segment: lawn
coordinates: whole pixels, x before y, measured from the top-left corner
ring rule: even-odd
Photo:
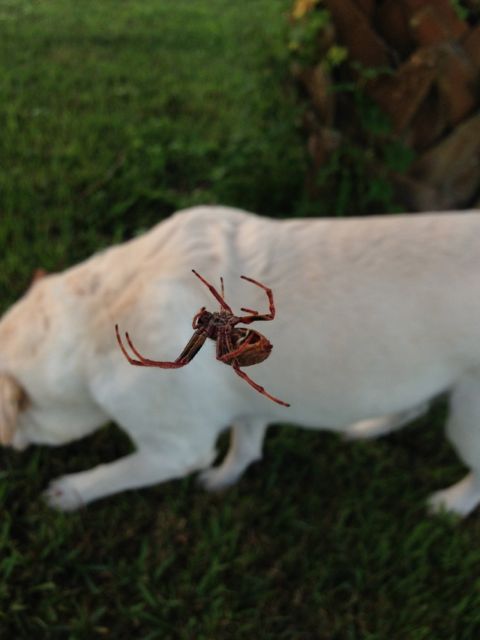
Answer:
[[[460,524],[448,516],[429,518],[424,510],[427,494],[459,479],[464,471],[441,433],[446,407],[441,401],[424,417],[402,432],[374,442],[349,444],[332,435],[273,426],[267,440],[264,460],[250,469],[239,485],[221,495],[204,494],[191,478],[116,496],[69,515],[48,510],[39,496],[51,478],[116,458],[131,449],[128,441],[113,424],[81,442],[57,449],[33,448],[22,453],[0,452],[0,638],[186,640],[464,640],[480,638],[480,519],[475,514]],[[301,110],[289,79],[284,14],[288,2],[280,0],[101,0],[0,0],[0,308],[4,309],[23,292],[35,267],[59,271],[105,246],[143,231],[178,208],[195,203],[223,202],[271,215],[296,214],[302,199],[306,159],[299,125]]]
[[[222,0],[75,1],[71,0],[0,0],[0,123],[0,213],[2,217],[0,243],[15,244],[16,251],[3,256],[1,283],[10,291],[12,276],[18,281],[20,264],[24,279],[33,264],[56,270],[90,254],[94,249],[147,228],[176,209],[198,203],[220,202],[286,216],[302,185],[305,160],[292,88],[289,83],[285,41],[285,1],[247,0],[237,4]]]

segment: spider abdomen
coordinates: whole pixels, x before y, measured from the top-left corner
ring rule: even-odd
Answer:
[[[266,359],[270,354],[272,349],[272,345],[266,337],[260,333],[252,329],[242,328],[234,328],[231,333],[230,338],[232,345],[232,358],[229,353],[225,354],[224,362],[231,365],[234,360],[238,365],[243,367],[259,363]],[[236,350],[243,345],[245,345],[244,350],[237,356],[233,355]]]

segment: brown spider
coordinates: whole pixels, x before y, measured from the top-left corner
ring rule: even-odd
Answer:
[[[195,315],[192,322],[194,333],[178,358],[174,362],[164,361],[157,361],[146,358],[140,354],[133,344],[127,331],[125,336],[129,346],[138,359],[132,358],[126,350],[119,333],[118,325],[115,325],[116,337],[122,351],[130,364],[138,366],[155,367],[170,369],[183,367],[193,359],[208,338],[216,341],[216,359],[232,367],[236,374],[242,378],[256,390],[278,404],[289,407],[289,404],[271,395],[261,386],[256,383],[239,368],[259,363],[269,357],[273,346],[266,337],[252,329],[235,327],[238,323],[249,324],[256,321],[264,321],[273,320],[275,316],[275,307],[271,289],[252,279],[242,275],[241,278],[256,285],[265,291],[269,301],[269,314],[260,314],[256,311],[246,308],[240,308],[250,315],[238,316],[234,315],[231,308],[224,300],[224,283],[221,277],[221,294],[207,281],[192,268],[193,273],[206,285],[212,294],[220,304],[220,312],[208,312],[204,306]]]

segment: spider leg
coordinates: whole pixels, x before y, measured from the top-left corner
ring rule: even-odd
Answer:
[[[130,364],[138,366],[154,367],[170,369],[183,367],[191,361],[206,340],[206,335],[202,332],[196,332],[192,337],[180,356],[174,361],[157,361],[146,358],[140,353],[133,344],[129,335],[126,331],[125,335],[126,339],[132,351],[139,358],[137,360],[131,357],[124,345],[119,332],[118,325],[115,325],[116,336],[119,345],[124,355]]]
[[[193,317],[192,323],[192,327],[193,329],[197,329],[198,328],[197,323],[198,319],[206,309],[206,307],[201,307],[201,308],[197,314]]]
[[[207,334],[204,329],[199,329],[194,333],[176,361],[182,360],[186,358],[190,361],[194,358],[205,342],[207,338]]]
[[[256,311],[246,308],[242,308],[242,311],[246,311],[252,315],[238,317],[238,322],[241,322],[245,324],[249,324],[252,322],[261,320],[264,321],[273,320],[275,317],[275,307],[272,290],[261,283],[251,278],[241,275],[240,277],[245,280],[252,283],[261,288],[265,291],[268,298],[269,304],[269,313],[265,314],[260,314]]]
[[[273,396],[267,392],[264,388],[253,381],[245,372],[241,370],[236,362],[232,363],[232,367],[236,374],[244,380],[260,393],[264,395],[276,403],[286,407],[291,405]]]
[[[247,349],[253,338],[253,334],[250,334],[240,345],[239,347],[233,350],[228,350],[227,352],[220,356],[217,355],[217,359],[225,363],[237,357],[243,353]]]
[[[248,342],[248,337],[244,342],[237,350],[233,350],[232,344],[228,334],[225,331],[219,330],[217,338],[216,351],[216,359],[225,363],[225,356],[231,357],[232,354],[237,355],[242,351],[242,347]],[[237,375],[243,379],[260,393],[264,395],[273,401],[283,406],[289,407],[289,404],[271,395],[261,386],[256,383],[246,374],[240,369],[236,360],[234,360],[231,366]]]
[[[223,357],[231,351],[232,347],[231,342],[225,331],[222,327],[219,327],[217,335],[216,344],[216,359],[223,362]]]
[[[221,287],[221,296],[224,301],[224,280],[222,276],[220,277]]]
[[[193,268],[192,271],[207,287],[219,303],[221,307],[233,315],[233,312],[231,308],[225,301],[215,288],[197,272]],[[223,291],[223,279],[221,279],[222,285],[222,293]]]

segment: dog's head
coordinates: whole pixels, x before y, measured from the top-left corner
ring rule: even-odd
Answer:
[[[1,318],[0,333],[2,348],[0,360],[1,367],[0,372],[0,446],[13,446],[19,449],[24,448],[27,444],[19,432],[19,425],[23,414],[28,406],[27,393],[17,377],[11,374],[7,355],[21,353],[25,351],[31,353],[34,349],[34,344],[27,342],[33,337],[34,341],[38,339],[37,319],[39,315],[38,290],[32,295],[35,285],[48,274],[44,269],[37,269],[33,274],[25,295]],[[28,333],[24,328],[24,322],[28,322]]]
[[[6,374],[0,374],[0,445],[7,446],[14,445],[15,436],[20,412],[25,409],[27,402],[27,397],[25,392],[19,383],[12,377]],[[21,448],[20,442],[17,447]]]
[[[60,391],[58,395],[50,394],[40,397],[31,397],[17,379],[8,374],[0,373],[0,446],[10,447],[20,451],[32,444],[56,446],[62,445],[87,435],[106,422],[108,418],[91,400],[85,393],[80,391],[77,398],[64,397]]]
[[[0,445],[23,449],[30,444],[60,445],[87,434],[106,421],[105,416],[93,400],[85,374],[84,356],[90,349],[91,334],[86,330],[87,323],[84,316],[78,322],[79,314],[78,299],[71,295],[62,275],[48,277],[42,272],[37,272],[27,293],[0,318]]]

